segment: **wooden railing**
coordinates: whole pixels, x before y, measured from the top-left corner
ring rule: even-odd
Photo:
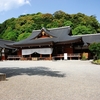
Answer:
[[[76,58],[80,59],[81,58],[81,54],[79,53],[69,53],[71,54],[67,54],[67,59],[68,57],[71,61],[72,58]],[[53,56],[53,59],[57,59],[56,58],[60,59],[64,59],[64,54],[58,54],[57,56]]]
[[[81,55],[80,53],[70,53],[72,54],[68,54],[68,56],[70,59],[71,61],[71,59],[76,57],[76,58],[80,59]]]
[[[22,56],[16,55],[8,55],[7,60],[11,60],[9,59],[13,60],[17,60],[18,58],[18,60],[22,58]]]
[[[24,57],[17,55],[9,55],[7,58],[7,60],[11,60],[9,59],[14,60],[50,60],[50,57]],[[80,59],[81,58],[81,54],[79,53],[69,53],[71,54],[67,54],[67,58],[71,60],[71,59],[75,58]],[[52,57],[52,59],[64,59],[64,54],[59,54],[57,55]]]

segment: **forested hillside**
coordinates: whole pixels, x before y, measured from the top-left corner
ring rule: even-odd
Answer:
[[[65,26],[71,26],[73,35],[84,34],[93,34],[100,33],[100,24],[96,18],[95,16],[91,15],[92,16],[88,16],[86,15],[81,13],[73,14],[68,14],[62,11],[57,11],[53,14],[47,13],[44,14],[39,12],[40,13],[33,14],[21,15],[17,18],[12,18],[7,20],[0,24],[0,37],[1,39],[17,41],[27,38],[32,32],[32,30],[37,30],[43,28],[41,27],[49,28],[53,28]]]

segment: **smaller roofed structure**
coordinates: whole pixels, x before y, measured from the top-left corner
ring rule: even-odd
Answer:
[[[12,41],[0,39],[0,46],[1,50],[3,48],[9,49],[13,49],[5,44],[14,43],[14,41]]]
[[[5,60],[7,58],[4,56],[9,54],[9,52],[11,52],[16,48],[14,48],[7,46],[7,44],[12,43],[14,43],[14,41],[12,41],[0,39],[0,59]]]
[[[85,45],[86,44],[90,44],[95,42],[98,43],[100,42],[100,33],[95,33],[97,34],[90,34],[80,35],[72,36],[75,37],[82,37],[82,39]]]

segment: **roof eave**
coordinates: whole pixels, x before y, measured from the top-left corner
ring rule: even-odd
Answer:
[[[15,48],[24,47],[29,47],[33,46],[31,47],[38,46],[42,46],[53,45],[54,44],[51,40],[51,42],[37,43],[31,44],[22,44],[18,45],[20,44],[16,45],[10,45],[10,46]]]
[[[79,37],[81,38],[70,40],[66,41],[56,42],[58,44],[69,44],[78,42],[82,42],[83,44],[82,37]]]

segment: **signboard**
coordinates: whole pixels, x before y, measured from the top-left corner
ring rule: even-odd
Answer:
[[[64,60],[67,60],[67,53],[64,53]]]

